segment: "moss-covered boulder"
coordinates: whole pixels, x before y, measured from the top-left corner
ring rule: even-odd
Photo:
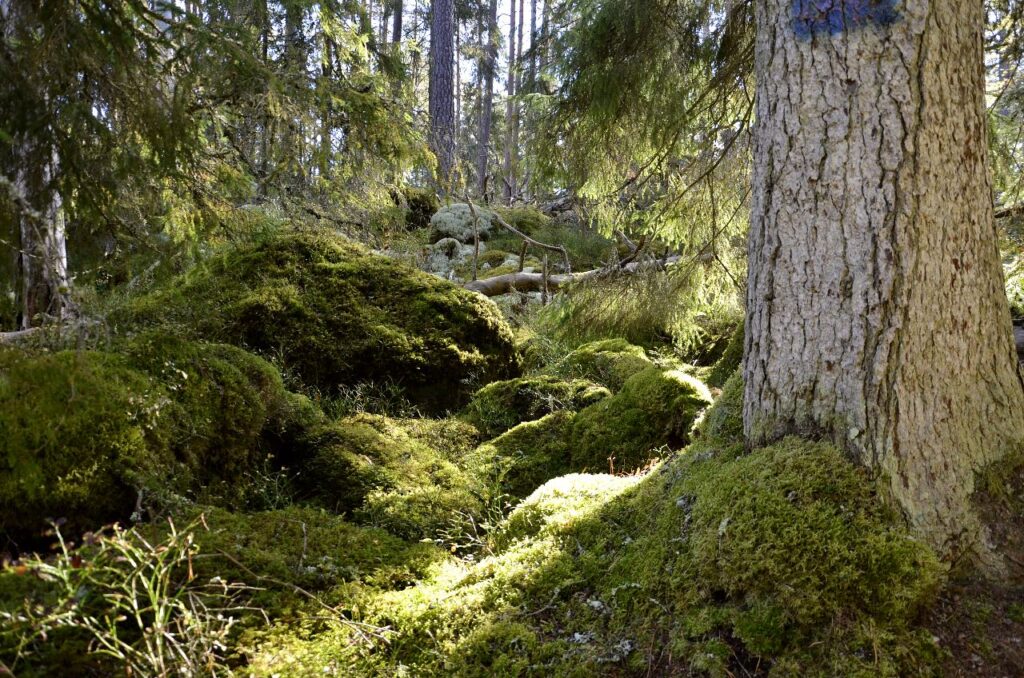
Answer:
[[[630,377],[652,366],[653,362],[647,356],[643,348],[632,344],[622,339],[610,339],[587,343],[568,354],[558,366],[559,373],[592,380],[604,385],[614,391],[618,391]]]
[[[330,393],[341,386],[368,382],[398,384],[412,403],[431,413],[460,407],[478,384],[517,375],[518,365],[512,334],[497,308],[487,299],[329,234],[287,234],[259,244],[229,250],[173,281],[169,286],[127,304],[112,315],[115,325],[137,328],[150,326],[244,347],[269,357],[308,386]]]
[[[474,242],[474,232],[482,240],[488,239],[495,226],[495,213],[485,207],[474,205],[476,217],[474,222],[473,211],[467,203],[456,203],[441,208],[430,220],[431,231],[430,236],[431,242],[437,242],[446,238],[452,238],[463,243]]]
[[[574,413],[567,410],[560,410],[534,421],[526,422],[512,428],[498,437],[481,445],[468,456],[469,466],[481,478],[490,496],[506,496],[517,499],[527,496],[542,484],[553,478],[574,471],[573,456],[571,451]]]
[[[520,206],[516,207],[496,207],[495,211],[508,223],[518,230],[528,235],[534,235],[539,231],[552,223],[552,219],[536,208],[528,206]]]
[[[744,382],[741,375],[737,369],[725,383],[720,394],[698,423],[695,433],[701,439],[715,445],[731,445],[742,444],[744,440],[743,415]]]
[[[608,389],[585,380],[563,380],[557,377],[541,375],[491,383],[476,393],[463,413],[464,418],[475,426],[487,437],[494,437],[523,422],[535,420],[558,410],[568,410],[577,411],[610,396]]]
[[[431,189],[410,187],[405,187],[401,192],[407,207],[405,222],[408,227],[414,229],[424,229],[429,227],[431,217],[440,209],[440,202],[435,192]]]
[[[206,490],[229,502],[238,500],[243,484],[261,470],[273,452],[288,401],[279,375],[267,362],[231,346],[196,343],[148,334],[119,346],[120,352],[64,351],[52,354],[5,354],[0,360],[0,523],[9,535],[31,536],[44,527],[46,518],[65,518],[71,531],[95,528],[108,521],[127,520],[136,509],[180,495],[192,496]]]
[[[677,370],[662,370],[656,367],[649,367],[626,380],[619,393],[581,411],[575,419],[572,437],[572,465],[577,470],[601,471],[610,470],[628,472],[641,468],[653,457],[652,451],[662,446],[679,447],[686,443],[693,424],[702,411],[713,401],[705,385],[690,375]]]
[[[456,464],[475,439],[475,430],[465,424],[454,423],[429,425],[422,420],[398,420],[377,415],[361,414],[330,423],[311,435],[307,444],[316,451],[300,471],[298,483],[308,497],[335,512],[351,514],[361,522],[384,528],[397,535],[416,539],[433,536],[457,519],[460,514],[477,515],[481,507],[480,493],[473,476]]]

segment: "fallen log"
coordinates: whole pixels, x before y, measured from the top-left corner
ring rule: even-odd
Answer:
[[[544,289],[544,275],[540,273],[517,272],[470,282],[463,285],[466,289],[477,292],[489,297],[498,296],[514,292],[538,292]],[[662,260],[648,260],[632,262],[621,268],[616,265],[573,274],[556,274],[547,276],[547,286],[550,291],[555,291],[570,283],[578,282],[591,278],[635,273],[639,271],[663,268],[669,264],[679,262],[682,257],[675,256]]]

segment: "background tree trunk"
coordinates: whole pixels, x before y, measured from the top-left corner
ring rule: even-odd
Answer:
[[[512,201],[514,183],[512,159],[513,150],[513,137],[514,99],[516,92],[516,79],[515,74],[516,66],[516,7],[515,0],[511,0],[509,27],[509,47],[505,125],[504,170],[504,188],[505,202],[510,205]]]
[[[486,31],[487,39],[484,55],[484,88],[480,121],[479,148],[477,168],[478,193],[486,199],[488,161],[490,147],[493,107],[494,82],[497,60],[498,43],[499,39],[497,20],[497,0],[490,0],[490,5],[488,10]]]
[[[455,116],[453,96],[454,92],[454,28],[455,20],[453,0],[433,0],[432,7],[429,80],[430,145],[439,162],[439,178],[442,189],[445,193],[451,190],[452,172],[454,165],[454,144]]]
[[[846,19],[839,27],[787,0],[756,0],[757,117],[749,265],[744,417],[747,436],[755,446],[791,433],[832,438],[880,477],[880,485],[918,531],[944,556],[985,555],[979,523],[970,506],[975,473],[1024,439],[1024,391],[1018,371],[993,221],[985,132],[982,3],[972,0],[877,2],[864,10],[845,2]]]
[[[401,42],[403,29],[403,0],[394,0],[394,10],[392,32],[392,42],[397,44]]]

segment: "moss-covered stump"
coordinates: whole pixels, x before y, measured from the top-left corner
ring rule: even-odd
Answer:
[[[678,448],[688,442],[690,429],[700,414],[712,401],[706,386],[692,376],[677,370],[662,370],[656,367],[649,367],[626,380],[619,393],[581,411],[575,418],[572,435],[572,465],[575,470],[630,472],[643,467],[654,456],[653,451],[663,446]]]
[[[477,427],[485,437],[494,437],[523,422],[532,421],[559,410],[577,411],[595,403],[610,395],[608,389],[585,380],[566,381],[556,377],[541,375],[497,382],[487,385],[476,393],[463,413],[464,418]]]
[[[0,360],[0,522],[6,535],[30,538],[46,526],[46,519],[66,518],[69,532],[93,529],[109,521],[127,520],[137,509],[178,496],[204,495],[231,503],[241,501],[246,481],[262,470],[277,447],[288,402],[279,374],[266,362],[231,346],[197,343],[146,335],[119,347],[122,352],[72,351],[35,355],[6,353]]]
[[[300,472],[298,482],[308,496],[335,512],[350,513],[361,522],[384,528],[396,535],[415,539],[435,537],[442,530],[452,527],[462,519],[479,515],[482,503],[474,477],[456,465],[475,437],[473,428],[457,422],[429,425],[421,420],[400,420],[365,413],[325,425],[306,442],[315,452]]]
[[[459,408],[478,385],[518,375],[518,364],[512,334],[497,308],[483,297],[328,234],[288,234],[259,244],[230,250],[173,281],[168,287],[129,303],[112,315],[114,324],[131,327],[155,326],[192,336],[241,346],[271,358],[308,386],[331,393],[341,386],[368,382],[398,384],[412,403],[431,413]]]
[[[652,366],[653,362],[647,356],[643,348],[632,344],[622,339],[611,339],[597,341],[585,344],[568,354],[556,368],[560,374],[589,379],[604,385],[613,391],[618,391],[631,376]]]
[[[940,653],[929,633],[915,625],[919,611],[933,599],[941,569],[928,547],[910,538],[898,517],[885,509],[874,495],[870,481],[830,445],[790,439],[748,455],[681,455],[643,478],[572,476],[556,479],[535,493],[493,534],[491,554],[477,562],[450,563],[416,586],[369,597],[360,604],[360,621],[393,629],[388,641],[366,652],[351,629],[337,623],[311,635],[282,630],[250,655],[254,675],[343,672],[353,675],[633,675],[754,675],[764,672],[782,676],[923,675],[936,672]]]

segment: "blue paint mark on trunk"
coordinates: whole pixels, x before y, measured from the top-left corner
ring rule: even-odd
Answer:
[[[887,26],[897,21],[900,17],[897,7],[898,0],[792,0],[792,13],[794,30],[799,38],[808,39],[815,35],[822,34],[834,35],[870,25]]]

